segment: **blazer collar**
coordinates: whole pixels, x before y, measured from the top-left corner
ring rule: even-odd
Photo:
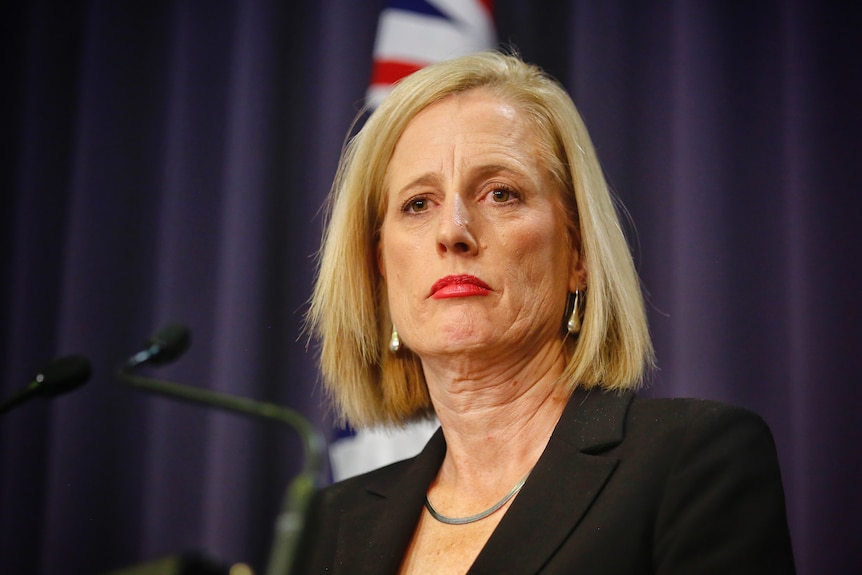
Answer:
[[[350,557],[336,557],[333,573],[349,575],[379,575],[385,573],[397,573],[404,555],[410,543],[424,505],[424,500],[428,487],[434,479],[442,463],[446,450],[442,430],[438,429],[426,445],[422,452],[413,459],[375,474],[372,480],[366,487],[367,503],[357,505],[346,513],[339,527],[339,548],[336,553],[350,552]],[[341,566],[349,566],[349,572],[340,571]]]
[[[575,528],[616,467],[618,459],[595,456],[623,440],[625,414],[633,397],[633,393],[618,395],[606,392],[575,390],[543,454],[523,487],[472,566],[469,574],[528,573],[537,572]],[[339,528],[339,537],[341,550],[349,549],[353,557],[336,557],[335,574],[339,564],[350,565],[351,575],[367,575],[397,572],[423,508],[426,491],[437,474],[447,449],[440,429],[417,457],[386,473],[377,474],[366,490],[373,503],[358,505],[346,514]],[[538,518],[541,522],[542,529],[529,529],[524,526],[535,525]]]
[[[596,456],[623,441],[625,416],[634,393],[617,394],[591,390],[575,390],[545,450],[524,486],[469,571],[470,575],[505,573],[537,573],[577,526],[616,468],[619,459]],[[541,528],[524,527],[541,524]]]

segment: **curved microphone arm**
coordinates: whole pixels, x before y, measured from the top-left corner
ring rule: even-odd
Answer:
[[[295,558],[298,544],[305,521],[305,515],[312,496],[317,488],[323,483],[326,455],[326,443],[322,434],[300,413],[284,406],[139,375],[134,371],[145,363],[164,364],[179,357],[189,345],[189,334],[187,329],[173,324],[159,333],[179,336],[179,351],[169,340],[164,346],[164,353],[157,347],[162,343],[158,334],[148,342],[148,357],[141,361],[143,351],[135,354],[116,372],[120,380],[136,388],[176,399],[250,416],[284,423],[294,429],[301,437],[303,448],[303,468],[289,483],[276,524],[266,575],[289,575]]]

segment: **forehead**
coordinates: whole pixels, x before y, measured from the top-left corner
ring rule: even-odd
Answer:
[[[505,132],[518,131],[522,136],[529,135],[535,137],[533,127],[518,106],[485,88],[479,88],[449,95],[429,105],[417,113],[408,123],[399,141],[409,137],[417,132],[448,127],[451,131],[458,131],[465,123],[470,125],[471,130],[479,129],[491,132]]]
[[[407,125],[397,142],[389,164],[390,175],[393,170],[400,174],[412,167],[425,169],[450,167],[479,160],[496,160],[521,164],[521,169],[542,170],[542,160],[540,136],[533,123],[517,106],[485,89],[477,89],[448,96],[421,110]]]

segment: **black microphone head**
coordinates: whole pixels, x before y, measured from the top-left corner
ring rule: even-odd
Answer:
[[[149,340],[148,344],[154,352],[147,362],[158,366],[159,365],[169,363],[173,361],[183,354],[189,347],[191,343],[191,332],[187,326],[180,324],[174,323],[166,326],[161,329]]]
[[[78,355],[68,355],[56,359],[37,374],[35,380],[38,384],[36,393],[41,396],[52,397],[73,390],[87,382],[92,372],[90,361],[85,357]]]

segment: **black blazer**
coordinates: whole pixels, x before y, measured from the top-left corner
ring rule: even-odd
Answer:
[[[748,411],[716,402],[682,399],[639,399],[629,394],[575,391],[536,467],[470,569],[469,574],[625,574],[738,575],[793,574],[794,568],[778,462],[772,436],[763,419]],[[425,492],[437,473],[445,453],[445,442],[439,430],[418,456],[327,487],[314,497],[294,574],[380,575],[397,573],[423,507]]]

